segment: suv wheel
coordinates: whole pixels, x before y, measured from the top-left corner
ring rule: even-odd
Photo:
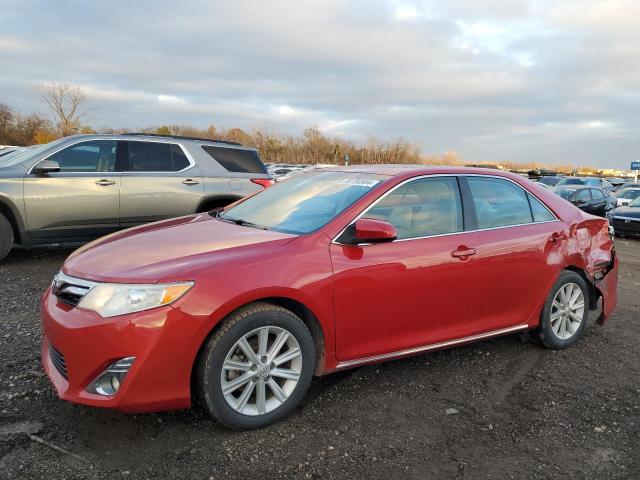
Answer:
[[[535,332],[537,337],[545,347],[553,349],[561,349],[572,345],[581,335],[587,321],[589,310],[589,294],[586,282],[580,275],[572,271],[564,271],[557,280],[542,310],[540,325]]]
[[[0,214],[0,261],[5,258],[11,249],[13,245],[14,241],[14,236],[12,227],[10,223],[4,215]]]
[[[242,309],[225,320],[222,326],[209,340],[198,365],[197,378],[200,402],[212,416],[228,427],[239,430],[257,428],[277,422],[292,413],[307,391],[312,378],[315,365],[315,347],[313,339],[306,325],[290,311],[275,305],[264,303],[256,303]]]

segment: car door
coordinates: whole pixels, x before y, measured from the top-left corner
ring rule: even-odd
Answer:
[[[464,298],[472,304],[473,315],[469,318],[469,326],[480,331],[510,328],[525,324],[535,315],[539,314],[540,300],[555,278],[561,256],[561,246],[566,237],[562,224],[542,202],[515,182],[508,179],[488,176],[467,176],[469,197],[464,209],[472,210],[476,221],[475,229],[468,241],[469,246],[477,250],[472,260],[477,271],[477,282],[468,289],[473,293]]]
[[[116,151],[117,145],[115,140],[86,140],[66,147],[41,160],[36,164],[24,178],[24,202],[29,233],[36,239],[81,238],[97,236],[116,230],[119,226],[118,212],[120,181],[120,173],[116,171]],[[35,173],[38,164],[46,160],[58,162],[61,170],[44,174]]]
[[[131,226],[153,221],[195,213],[198,206],[203,197],[204,187],[200,170],[184,148],[176,143],[152,141],[127,141],[122,143],[126,149],[124,170],[122,174],[120,205],[120,220],[123,227]]]
[[[330,249],[334,273],[334,297],[336,332],[336,354],[340,362],[408,349],[463,336],[469,332],[466,323],[471,312],[468,296],[477,279],[472,261],[464,255],[470,234],[465,232],[460,194],[457,179],[453,176],[417,178],[402,184],[386,194],[360,216],[387,221],[396,227],[399,236],[394,242],[368,245],[346,245],[333,242]]]
[[[603,190],[599,189],[591,189],[592,204],[592,208],[593,214],[599,216],[604,217],[607,211],[608,202],[608,196]]]

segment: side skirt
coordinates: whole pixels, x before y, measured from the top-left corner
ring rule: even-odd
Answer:
[[[526,324],[522,324],[515,326],[491,331],[475,335],[422,346],[398,351],[350,360],[338,363],[335,370],[340,370],[366,364],[375,363],[402,357],[409,356],[430,351],[449,347],[513,333],[531,328]]]

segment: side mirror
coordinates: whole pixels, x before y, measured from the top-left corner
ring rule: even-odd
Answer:
[[[37,174],[45,174],[60,171],[60,166],[58,162],[53,160],[43,160],[35,167],[34,172]]]
[[[355,243],[376,243],[389,242],[395,240],[397,237],[397,231],[394,226],[387,222],[379,220],[364,218],[360,218],[355,223],[355,230],[354,234],[355,238]]]

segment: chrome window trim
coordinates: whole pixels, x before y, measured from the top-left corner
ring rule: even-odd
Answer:
[[[333,239],[331,243],[339,245],[350,245],[336,241],[345,231],[379,202],[398,188],[412,181],[426,178],[443,177],[481,177],[501,179],[512,183],[527,193],[531,195],[545,207],[555,219],[538,222],[533,221],[527,223],[484,228],[480,228],[472,230],[465,230],[453,232],[401,239],[394,240],[389,243],[393,243],[454,235],[493,230],[526,226],[527,225],[535,225],[562,221],[549,208],[545,202],[532,192],[510,178],[496,175],[484,174],[470,174],[455,173],[451,174],[426,174],[412,177],[401,182],[389,190],[379,197],[357,216],[344,227]],[[373,244],[367,243],[363,243],[358,246],[367,246]]]
[[[138,174],[142,173],[147,174],[165,174],[169,173],[174,174],[184,172],[194,167],[196,163],[189,151],[185,148],[183,144],[172,140],[164,140],[166,139],[157,140],[137,138],[118,138],[117,136],[113,138],[104,138],[82,139],[66,144],[37,161],[28,171],[26,175],[31,175],[38,164],[48,159],[52,156],[67,148],[83,143],[98,141],[115,141],[116,143],[120,141],[136,141],[154,143],[161,143],[174,144],[180,147],[190,163],[190,165],[179,171],[147,171],[143,172],[127,171],[99,172],[51,172],[62,174],[66,173],[77,174],[85,174],[99,176],[106,176],[120,175],[124,173],[131,174]]]
[[[375,355],[339,362],[336,367],[337,370],[348,368],[363,364],[385,361],[393,358],[411,355],[456,345],[475,341],[525,330],[530,327],[526,324],[520,324],[515,326],[494,330],[483,333],[460,338],[425,345],[421,346],[392,352],[388,353]]]

